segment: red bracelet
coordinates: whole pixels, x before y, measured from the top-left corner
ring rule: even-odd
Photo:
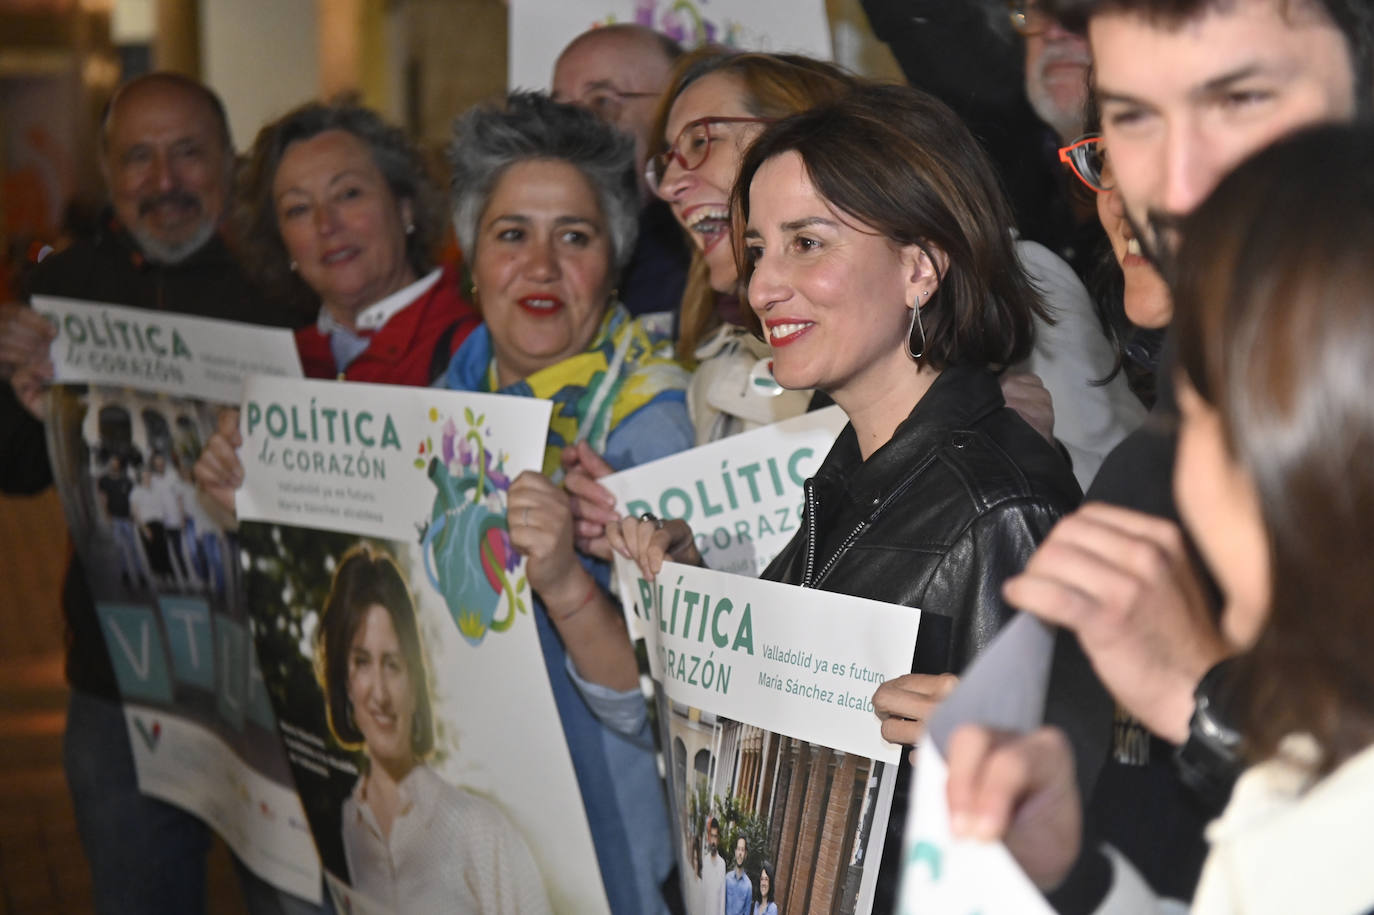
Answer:
[[[599,590],[599,586],[595,578],[592,577],[586,594],[576,607],[571,611],[555,618],[555,622],[563,622],[569,619],[581,611],[592,599]]]

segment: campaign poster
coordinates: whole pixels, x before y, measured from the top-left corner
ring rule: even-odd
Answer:
[[[743,50],[799,53],[822,59],[831,59],[833,49],[824,0],[563,0],[556,4],[530,0],[511,0],[508,87],[529,89],[548,87],[554,60],[572,39],[590,28],[619,23],[637,24],[659,31],[688,49],[707,43]]]
[[[953,836],[947,800],[948,767],[946,761],[952,735],[959,726],[972,723],[1004,734],[1027,734],[1043,723],[1055,638],[1052,628],[1030,615],[1020,615],[1009,623],[969,666],[958,684],[932,715],[917,754],[913,800],[907,810],[898,909],[899,914],[980,912],[986,915],[1051,915],[1054,911],[1002,843]]]
[[[241,416],[246,484],[237,498],[246,588],[261,669],[335,906],[344,912],[607,912],[608,908],[585,811],[541,652],[523,559],[511,549],[506,519],[507,491],[518,474],[541,466],[552,404],[528,398],[349,383],[249,379]]]
[[[321,893],[318,863],[252,647],[237,574],[237,544],[232,522],[200,499],[190,474],[223,405],[239,402],[244,375],[254,371],[295,378],[302,374],[291,332],[60,298],[35,297],[32,305],[58,328],[51,352],[57,378],[50,395],[47,431],[51,464],[71,534],[82,563],[123,702],[140,790],[194,813],[216,830],[244,863],[263,878],[294,895],[317,901]]]
[[[1003,843],[955,838],[950,828],[946,788],[949,768],[934,741],[925,741],[917,749],[915,790],[908,814],[898,915],[950,912],[976,912],[988,915],[1053,915],[1053,909],[1022,870]]]
[[[721,915],[726,905],[765,887],[780,911],[819,911],[856,915],[871,913],[900,749],[882,739],[870,699],[884,680],[909,672],[921,614],[913,609],[667,562],[655,581],[647,581],[617,556],[618,575],[631,580],[639,596],[640,625],[653,681],[687,911],[695,915]]]
[[[605,477],[601,481],[616,497],[619,512],[636,518],[647,512],[665,520],[684,520],[693,527],[696,546],[708,568],[756,578],[799,530],[802,521],[805,480],[815,473],[848,420],[839,406],[832,406],[672,455]],[[632,581],[616,578],[634,638],[641,636],[638,627],[644,611]]]

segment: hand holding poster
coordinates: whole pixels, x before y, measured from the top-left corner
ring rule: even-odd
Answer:
[[[1043,717],[1055,635],[1036,618],[1024,615],[1013,620],[969,668],[959,686],[947,697],[931,720],[926,739],[917,750],[915,799],[908,810],[899,915],[978,912],[987,915],[1050,915],[1053,911],[1002,843],[955,838],[950,827],[946,787],[948,773],[945,758],[953,731],[961,724],[977,724],[1003,732],[1024,733],[1039,725]]]
[[[585,811],[544,662],[523,560],[511,548],[506,519],[507,492],[516,476],[541,465],[551,404],[535,399],[370,385],[254,382],[247,385],[243,415],[246,484],[239,497],[246,580],[263,674],[283,731],[300,796],[336,901],[344,912],[604,912],[607,904]]]
[[[693,525],[697,548],[708,568],[756,578],[795,534],[800,522],[805,479],[815,471],[848,420],[840,407],[829,407],[609,475],[599,481],[617,497],[619,511],[634,518],[648,511],[664,520],[681,519]],[[631,580],[618,576],[622,601],[634,611],[628,616],[632,637],[640,638],[639,621],[646,611]]]
[[[94,600],[96,618],[122,699],[140,791],[190,810],[216,830],[249,868],[276,885],[307,900],[319,898],[319,865],[304,822],[240,607],[234,537],[200,501],[190,471],[215,426],[217,404],[238,402],[246,370],[299,377],[300,366],[291,332],[118,306],[37,296],[34,304],[59,330],[51,351],[57,382],[50,395],[47,427],[50,461],[71,533]]]
[[[956,838],[951,834],[945,788],[949,770],[934,741],[924,741],[917,750],[916,784],[906,840],[900,915],[964,915],[975,912],[984,915],[1053,915],[1053,910],[1001,843]]]

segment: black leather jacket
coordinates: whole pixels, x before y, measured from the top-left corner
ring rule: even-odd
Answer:
[[[1060,454],[1005,405],[996,375],[982,368],[946,368],[887,444],[862,461],[852,425],[843,431],[813,478],[807,481],[803,527],[763,573],[762,578],[919,608],[923,611],[912,670],[919,673],[961,672],[1015,612],[1001,597],[1002,582],[1020,570],[1060,516],[1077,506],[1081,494],[1071,470]],[[1058,634],[1045,719],[1065,729],[1074,748],[1080,783],[1086,797],[1105,757],[1112,723],[1112,704],[1071,633]],[[910,772],[904,753],[879,878],[879,899],[894,889]]]

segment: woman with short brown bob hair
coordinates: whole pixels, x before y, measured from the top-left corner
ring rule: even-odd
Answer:
[[[347,749],[362,749],[366,740],[358,725],[349,695],[350,653],[354,641],[374,605],[386,610],[412,683],[415,711],[412,722],[405,725],[411,730],[410,749],[418,759],[428,755],[435,746],[427,670],[420,641],[414,604],[408,587],[391,557],[362,544],[350,550],[339,562],[322,613],[317,645],[319,680],[326,693],[328,723],[336,739]]]
[[[1035,317],[1047,318],[1045,309],[1017,258],[1010,228],[1015,222],[984,151],[957,116],[935,97],[897,85],[874,85],[843,101],[789,119],[761,137],[746,154],[731,202],[737,262],[743,265],[741,281],[747,287],[753,270],[745,233],[750,214],[748,189],[762,164],[791,150],[800,154],[814,188],[829,204],[898,245],[912,245],[941,253],[944,264],[938,286],[919,310],[925,343],[917,363],[937,370],[956,365],[977,365],[1001,369],[1022,361],[1031,353]],[[757,312],[745,309],[745,323],[762,336]]]
[[[764,571],[761,578],[921,609],[913,673],[887,682],[872,697],[886,740],[914,744],[920,721],[1014,613],[1001,597],[1001,583],[1020,568],[1061,515],[1075,507],[1081,494],[1069,468],[1051,445],[1004,404],[997,371],[1028,353],[1040,304],[1014,253],[1008,213],[985,155],[951,110],[934,99],[907,87],[873,86],[767,127],[748,150],[732,194],[732,223],[754,323],[768,334],[775,379],[784,387],[821,389],[842,408],[850,420],[812,479],[806,481],[802,528]],[[1086,789],[1105,756],[1111,707],[1072,636],[1058,642],[1045,714],[1071,733]],[[607,530],[611,544],[652,579],[665,559],[701,564],[691,531],[683,521],[625,520]],[[874,910],[892,908],[896,857],[884,855]],[[891,823],[902,823],[907,791],[897,788]]]

